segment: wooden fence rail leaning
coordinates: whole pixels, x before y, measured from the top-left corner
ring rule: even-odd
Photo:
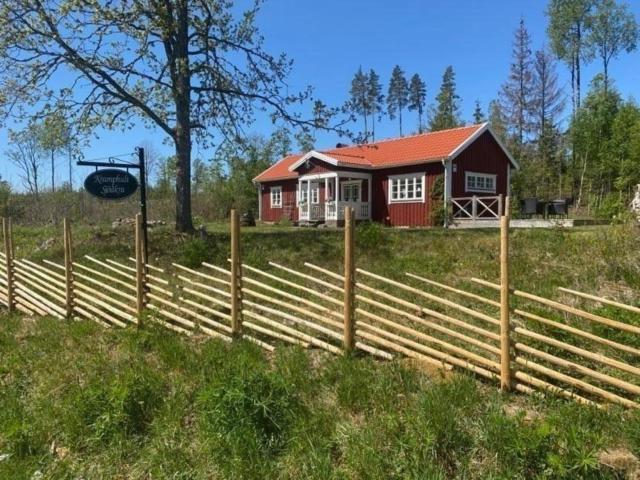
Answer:
[[[135,220],[135,254],[126,260],[74,257],[71,225],[65,218],[63,225],[64,262],[60,263],[15,258],[10,218],[2,219],[4,252],[0,253],[0,304],[24,314],[69,319],[90,319],[108,327],[145,327],[145,322],[157,324],[184,335],[206,335],[228,342],[240,337],[272,352],[278,343],[321,349],[336,355],[360,351],[385,360],[407,357],[436,369],[465,371],[496,384],[502,391],[513,390],[528,394],[554,394],[597,407],[614,404],[633,409],[640,407],[640,307],[559,286],[557,298],[548,298],[511,287],[509,277],[509,202],[501,199],[501,216],[499,278],[495,281],[475,278],[461,279],[455,285],[429,278],[422,272],[408,272],[401,278],[391,278],[356,266],[354,213],[348,207],[345,212],[344,256],[339,273],[309,262],[297,267],[268,262],[260,266],[242,262],[240,222],[236,211],[232,211],[230,225],[230,257],[227,265],[202,263],[198,269],[175,263],[166,268],[144,262],[140,217]]]

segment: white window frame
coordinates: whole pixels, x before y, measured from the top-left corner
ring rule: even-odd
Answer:
[[[465,192],[486,193],[496,193],[497,174],[492,174],[479,172],[465,171]],[[477,179],[475,182],[476,186],[469,186],[469,181],[470,177],[478,178],[482,178],[485,183],[487,179],[491,179],[493,184],[493,188],[482,188],[477,186]]]
[[[361,203],[362,201],[362,180],[350,180],[348,181],[344,181],[340,183],[341,195],[342,201],[346,202],[345,197],[345,192],[344,188],[347,186],[356,185],[358,186],[358,196],[357,203]]]
[[[310,185],[310,203],[313,204],[319,204],[320,202],[320,183],[318,182],[311,182]]]
[[[426,196],[426,172],[417,172],[417,173],[398,175],[392,175],[388,176],[388,183],[387,187],[388,193],[388,204],[401,203],[424,203]],[[405,186],[407,193],[410,179],[413,183],[413,188],[414,196],[411,198],[393,198],[393,188],[394,182],[405,182]],[[421,196],[415,196],[416,187],[420,181],[421,191]],[[398,190],[400,187],[400,183],[398,185]]]
[[[274,186],[270,187],[270,207],[273,208],[282,208],[282,186]],[[277,203],[273,200],[277,198],[278,202]],[[277,197],[273,196],[277,194]]]

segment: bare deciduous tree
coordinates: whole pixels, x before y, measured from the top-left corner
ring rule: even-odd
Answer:
[[[9,131],[9,138],[11,146],[6,153],[7,157],[17,168],[24,187],[30,193],[38,197],[40,189],[40,173],[44,161],[44,157],[39,140],[39,128],[35,125],[31,123],[28,127],[21,131]]]

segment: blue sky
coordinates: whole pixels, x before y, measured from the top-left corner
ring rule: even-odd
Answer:
[[[295,62],[289,82],[292,91],[303,89],[307,85],[314,86],[316,96],[332,106],[342,104],[346,98],[352,76],[359,66],[374,69],[381,75],[385,90],[392,67],[398,63],[409,77],[418,72],[427,85],[427,102],[431,104],[440,85],[442,74],[447,65],[454,66],[463,119],[470,121],[476,98],[485,110],[490,100],[495,98],[508,73],[514,31],[523,16],[531,34],[533,50],[540,48],[546,40],[546,1],[538,0],[397,0],[393,1],[381,0],[267,0],[258,18],[258,25],[265,38],[266,49],[272,53],[286,52]],[[171,145],[163,145],[163,132],[138,127],[126,132],[98,131],[98,137],[83,151],[87,159],[123,153],[144,142],[153,144],[156,150],[167,155],[172,153]],[[612,61],[610,74],[624,97],[640,98],[640,52],[636,51]],[[376,138],[395,136],[398,132],[397,121],[384,120],[376,126]],[[4,157],[0,164],[0,175],[18,186],[19,179],[14,169]],[[583,93],[587,90],[590,79],[602,69],[597,59],[583,70]],[[246,131],[267,136],[273,127],[267,119],[259,119]],[[319,134],[317,147],[331,147],[339,140],[334,134]],[[558,67],[561,84],[570,95],[569,71],[561,63]],[[415,129],[416,119],[414,113],[407,113],[405,121],[409,131]],[[634,0],[630,6],[640,20],[640,1]],[[60,159],[60,181],[66,176],[65,160]],[[206,158],[208,153],[194,146],[194,155]],[[76,168],[75,183],[80,180],[86,169]],[[6,145],[6,129],[0,132],[0,143]],[[44,176],[47,180],[50,175],[46,170]]]

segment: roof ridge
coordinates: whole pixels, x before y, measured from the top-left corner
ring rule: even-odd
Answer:
[[[483,122],[483,123],[467,125],[442,130],[419,133],[414,134],[405,136],[395,137],[390,137],[375,141],[371,143],[358,143],[337,148],[328,150],[326,151],[333,151],[347,148],[366,147],[375,145],[379,143],[383,143],[387,142],[400,140],[417,137],[453,131],[475,127],[481,127],[487,122]]]
[[[337,148],[333,149],[327,150],[317,152],[327,155],[338,155],[355,158],[360,158],[365,159],[364,155],[359,155],[343,153],[340,152],[341,148]],[[341,147],[344,148],[350,148],[348,147]]]

